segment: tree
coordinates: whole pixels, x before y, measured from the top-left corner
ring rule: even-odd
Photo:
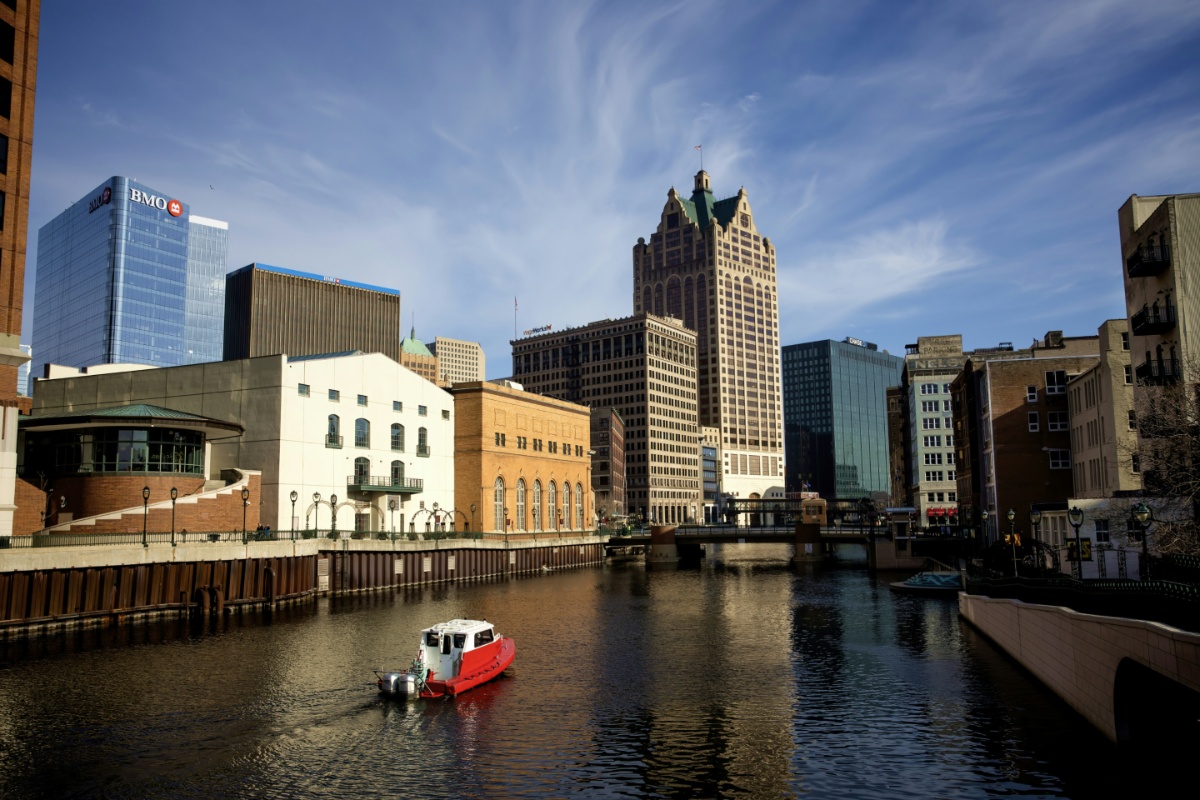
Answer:
[[[1197,519],[1200,502],[1200,379],[1200,371],[1190,364],[1178,380],[1139,384],[1135,390],[1135,408],[1138,439],[1136,452],[1129,454],[1141,474],[1146,496],[1165,499],[1155,503],[1151,535],[1159,553],[1200,555],[1200,524]]]

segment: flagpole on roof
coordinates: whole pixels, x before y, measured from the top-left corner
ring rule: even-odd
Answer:
[[[697,145],[693,148],[700,153],[700,170],[703,171],[703,156],[702,145]]]

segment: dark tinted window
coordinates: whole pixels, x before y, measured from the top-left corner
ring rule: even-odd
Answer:
[[[0,134],[0,174],[7,174],[7,164],[9,140],[7,136]]]
[[[15,30],[12,25],[0,19],[0,59],[10,64],[13,64],[15,53]]]
[[[12,96],[12,82],[6,78],[0,77],[0,115],[6,119],[10,117]]]

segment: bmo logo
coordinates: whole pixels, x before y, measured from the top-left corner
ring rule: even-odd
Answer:
[[[130,201],[150,206],[158,209],[167,211],[171,216],[178,217],[183,213],[182,203],[175,199],[168,199],[147,193],[135,188],[130,188]]]

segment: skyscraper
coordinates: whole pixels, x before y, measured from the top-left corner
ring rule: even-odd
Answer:
[[[449,383],[480,381],[485,380],[485,356],[479,343],[438,336],[436,336],[429,350],[437,358],[439,378]]]
[[[672,188],[650,241],[640,238],[633,249],[634,287],[634,312],[676,317],[696,333],[699,425],[717,426],[721,429],[722,493],[746,498],[761,497],[767,488],[780,484],[784,476],[783,424],[775,247],[757,229],[745,189],[730,198],[715,201],[708,173],[698,172],[690,200],[682,197]]]
[[[878,351],[876,345],[849,337],[843,341],[823,340],[783,347],[782,360],[788,491],[813,490],[826,499],[852,500],[890,491],[887,410],[887,388],[899,384],[904,362],[902,358]]]
[[[82,367],[108,363],[130,363],[172,366],[221,360],[228,223],[192,215],[188,204],[128,178],[114,176],[39,229],[33,346],[40,362]]]

